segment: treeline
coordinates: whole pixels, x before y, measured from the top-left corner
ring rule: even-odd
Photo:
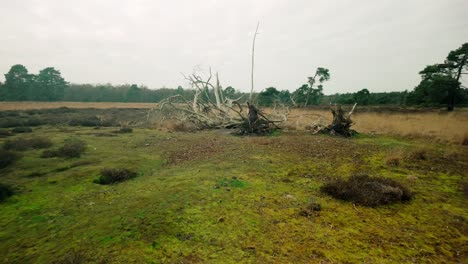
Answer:
[[[428,68],[421,72],[422,82],[412,91],[373,93],[366,89],[351,93],[324,95],[323,90],[324,83],[330,79],[329,69],[318,68],[313,77],[309,77],[307,82],[292,92],[288,90],[279,90],[274,87],[269,87],[254,95],[256,103],[261,106],[272,106],[276,104],[281,104],[298,107],[307,107],[313,105],[325,105],[331,103],[369,105],[426,106],[438,106],[447,105],[448,101],[453,104],[468,105],[468,90],[459,86],[459,81],[455,82],[440,73],[440,68]],[[57,101],[90,102],[158,102],[166,98],[177,95],[182,95],[185,99],[192,100],[196,91],[184,87],[152,89],[134,84],[117,85],[107,84],[71,84],[64,80],[59,71],[52,67],[45,68],[36,75],[29,73],[24,65],[14,65],[5,76],[5,83],[0,83],[0,101]],[[243,103],[250,97],[230,86],[222,89],[225,98],[236,99]],[[213,91],[207,90],[201,96],[214,98]]]

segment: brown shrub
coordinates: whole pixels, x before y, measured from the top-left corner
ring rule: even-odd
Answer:
[[[334,197],[335,198],[356,203],[361,205],[374,207],[375,206],[389,204],[402,201],[408,201],[412,199],[412,194],[405,186],[391,179],[379,177],[370,177],[366,175],[357,175],[351,176],[348,180],[338,179],[330,182],[321,187],[321,191]]]
[[[120,168],[106,168],[101,170],[101,174],[99,178],[93,182],[104,185],[107,185],[122,182],[128,180],[137,176],[137,172],[129,170],[130,169]]]
[[[31,138],[23,139],[25,138],[19,138],[12,140],[8,140],[4,143],[3,148],[3,149],[7,150],[11,150],[24,151],[30,149],[37,149],[48,148],[53,145],[52,144],[51,140],[47,138],[41,137],[35,137]]]

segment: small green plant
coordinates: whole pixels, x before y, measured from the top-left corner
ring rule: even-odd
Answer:
[[[128,180],[137,176],[137,172],[128,169],[122,168],[106,168],[101,170],[101,174],[99,178],[94,181],[94,182],[102,185],[106,185],[113,184],[121,182]]]
[[[39,149],[48,148],[53,145],[52,144],[51,140],[47,138],[43,137],[34,137],[30,138],[19,138],[12,140],[8,140],[4,143],[3,148],[3,149],[7,150],[11,150],[24,151],[30,149]]]
[[[0,184],[0,202],[6,200],[6,199],[14,194],[14,191],[12,187],[8,185],[1,183]]]

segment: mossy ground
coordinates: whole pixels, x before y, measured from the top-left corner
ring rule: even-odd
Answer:
[[[72,255],[83,262],[110,263],[426,263],[459,263],[467,258],[468,245],[467,202],[468,150],[462,146],[435,144],[429,141],[365,136],[348,139],[309,135],[304,132],[286,132],[270,137],[236,137],[222,131],[207,131],[196,133],[171,133],[148,129],[136,129],[130,134],[113,134],[114,128],[47,127],[42,125],[26,136],[47,135],[57,148],[67,139],[82,139],[89,145],[81,158],[40,158],[42,150],[26,150],[15,164],[1,171],[0,181],[12,185],[17,189],[16,194],[0,204],[0,263],[47,263],[64,261]],[[412,202],[372,208],[357,206],[325,196],[318,190],[326,181],[336,177],[347,177],[356,173],[389,177],[406,185],[416,194]],[[140,176],[128,181],[108,186],[93,183],[102,168],[112,167],[136,170]],[[405,154],[416,149],[425,149],[429,159],[417,161],[406,159]],[[312,202],[320,203],[322,210],[306,218],[299,213]],[[402,156],[400,166],[386,166],[387,157],[396,153]]]

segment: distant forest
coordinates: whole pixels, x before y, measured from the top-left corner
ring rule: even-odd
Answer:
[[[5,83],[0,83],[0,101],[55,101],[88,102],[159,102],[164,99],[178,94],[189,100],[193,98],[194,90],[181,87],[152,89],[134,84],[115,85],[109,84],[78,84],[68,83],[61,75],[60,71],[52,67],[45,68],[36,75],[29,73],[26,67],[18,64],[11,67],[10,71],[5,74]],[[322,105],[332,103],[344,104],[375,105],[418,106],[441,106],[447,103],[447,92],[442,89],[424,89],[420,85],[412,91],[376,93],[372,93],[367,88],[354,93],[324,95],[322,91],[322,82],[329,79],[328,69],[318,68],[315,76],[326,76],[326,78],[320,78],[320,85],[314,87],[316,77],[309,77],[308,83],[291,92],[287,90],[279,90],[274,87],[269,87],[255,94],[257,104],[263,106],[271,106],[277,103],[301,107],[313,105]],[[226,98],[239,99],[242,103],[248,99],[248,95],[228,85],[228,87],[222,89]],[[467,89],[460,88],[456,94],[455,103],[464,105],[468,105],[468,93]],[[206,91],[205,96],[214,96],[211,91]]]

